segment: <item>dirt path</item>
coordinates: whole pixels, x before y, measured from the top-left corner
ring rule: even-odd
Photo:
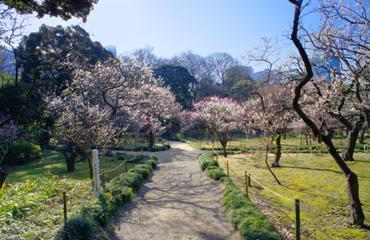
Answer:
[[[219,183],[209,178],[200,170],[197,159],[199,152],[185,143],[172,142],[170,150],[152,154],[158,157],[159,161],[159,169],[156,170],[150,181],[145,184],[137,194],[137,199],[122,209],[116,221],[115,236],[111,239],[132,240],[196,240],[200,239],[217,240],[240,240],[239,234],[233,228],[226,216],[223,209],[223,193]]]

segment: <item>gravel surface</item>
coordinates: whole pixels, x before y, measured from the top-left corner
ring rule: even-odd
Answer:
[[[185,143],[171,142],[171,149],[166,151],[153,153],[159,160],[159,169],[157,169],[152,177],[137,193],[137,199],[123,208],[114,222],[115,228],[115,233],[112,239],[131,240],[184,240],[182,239],[193,240],[203,239],[212,240],[219,240],[223,239],[232,240],[241,240],[240,236],[234,229],[224,212],[223,205],[223,192],[220,183],[209,178],[201,171],[197,161],[197,157],[200,152]]]

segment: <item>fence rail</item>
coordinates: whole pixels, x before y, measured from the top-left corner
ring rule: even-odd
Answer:
[[[276,211],[284,213],[287,218],[290,221],[294,222],[294,226],[295,233],[294,235],[296,240],[300,240],[302,232],[301,231],[301,221],[302,207],[306,212],[311,212],[312,210],[308,205],[304,203],[301,199],[288,197],[281,194],[275,191],[268,187],[263,183],[255,177],[251,175],[248,171],[244,171],[244,176],[240,173],[240,169],[236,169],[231,165],[227,159],[224,163],[226,170],[227,175],[231,180],[244,188],[245,194],[249,198],[251,191],[254,182],[260,188],[269,192],[275,196],[288,202],[292,203],[294,214],[294,220],[284,211],[280,209],[272,208]],[[313,220],[308,222],[322,233],[329,239],[335,239],[334,237],[330,236],[326,230],[321,226],[320,226]],[[217,155],[214,155],[217,161],[218,161]],[[307,220],[304,221],[307,223]]]

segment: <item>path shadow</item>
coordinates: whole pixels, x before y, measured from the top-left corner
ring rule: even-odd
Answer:
[[[119,234],[120,228],[128,225],[135,229],[154,229],[159,226],[155,231],[159,230],[165,232],[167,228],[171,233],[179,234],[183,231],[188,232],[192,232],[199,239],[211,240],[232,239],[232,235],[236,233],[231,226],[222,208],[222,199],[223,191],[218,182],[207,177],[196,164],[196,172],[193,163],[190,170],[188,169],[183,172],[179,171],[172,171],[172,167],[176,167],[181,166],[181,161],[196,161],[198,155],[201,151],[190,151],[186,149],[178,148],[176,146],[165,152],[160,152],[150,153],[159,158],[159,167],[163,169],[160,173],[157,169],[150,180],[146,181],[136,194],[135,200],[122,207],[118,215],[113,219],[112,223],[117,229],[111,239],[117,240],[125,238]],[[209,226],[218,226],[219,229],[228,229],[231,231],[212,231]],[[166,213],[162,216],[156,216],[157,213],[161,214]],[[225,234],[230,234],[230,237],[225,238]],[[206,226],[203,230],[200,224]],[[160,176],[156,178],[156,174],[160,174]],[[176,216],[178,210],[180,216]],[[155,233],[153,233],[153,239],[155,239]],[[148,239],[146,236],[141,239]],[[168,164],[174,162],[174,165]],[[139,219],[145,219],[143,222]]]

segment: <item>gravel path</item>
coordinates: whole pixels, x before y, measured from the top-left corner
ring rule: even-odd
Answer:
[[[119,215],[115,221],[115,236],[111,239],[132,240],[196,240],[200,239],[215,240],[240,240],[239,234],[233,228],[223,210],[223,194],[220,183],[209,178],[200,169],[197,159],[199,151],[185,143],[171,142],[171,149],[166,151],[153,153],[159,160],[159,169],[157,169],[151,179],[138,191],[136,200],[125,207],[120,211]]]

